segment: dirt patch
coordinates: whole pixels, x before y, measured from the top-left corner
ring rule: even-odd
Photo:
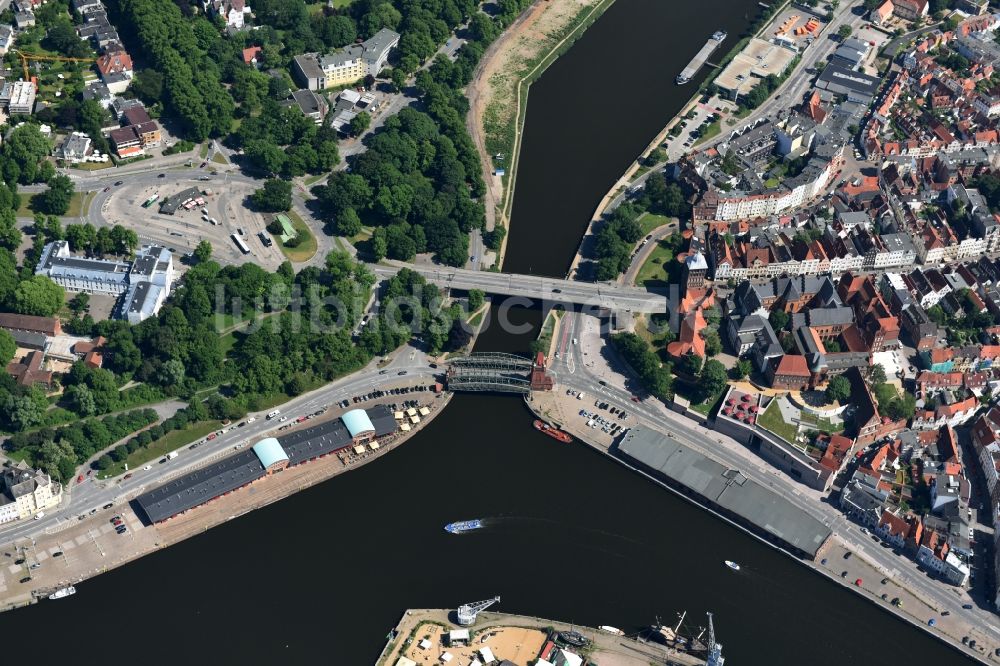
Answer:
[[[608,0],[539,0],[522,14],[486,51],[467,91],[470,107],[467,124],[481,157],[487,188],[485,199],[487,229],[493,229],[499,215],[503,217],[509,188],[513,183],[520,119],[519,108],[525,101],[518,96],[519,83],[529,77],[538,75],[544,68],[538,66],[554,50],[560,47],[569,35],[600,6],[608,4]],[[506,168],[506,177],[492,175],[497,167]],[[494,163],[493,155],[503,154],[503,159]]]

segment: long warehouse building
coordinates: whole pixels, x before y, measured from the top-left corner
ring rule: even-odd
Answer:
[[[398,427],[392,412],[383,404],[367,410],[355,409],[346,413],[340,418],[277,438],[264,438],[249,449],[238,452],[205,467],[181,476],[137,497],[134,501],[138,514],[152,524],[164,521],[240,488],[282,469],[337,452],[347,447],[395,433]]]

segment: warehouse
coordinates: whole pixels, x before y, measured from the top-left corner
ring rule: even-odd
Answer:
[[[870,103],[878,89],[881,79],[832,64],[829,64],[817,78],[815,87],[839,95],[845,95],[848,100],[864,104]]]
[[[269,437],[259,440],[251,449],[241,451],[193,472],[183,475],[136,498],[137,514],[152,523],[161,522],[286,468],[333,453],[357,443],[395,433],[397,426],[391,411],[386,406],[378,406],[370,410],[372,418],[362,409],[351,410],[339,418],[277,438]]]

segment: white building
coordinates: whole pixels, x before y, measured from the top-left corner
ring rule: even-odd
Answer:
[[[24,461],[5,467],[0,475],[0,522],[28,518],[41,511],[58,505],[62,497],[62,485],[52,481],[49,475],[39,470],[32,470]]]
[[[8,99],[8,109],[10,114],[29,114],[33,113],[36,94],[36,88],[34,83],[29,81],[4,82],[3,96]]]

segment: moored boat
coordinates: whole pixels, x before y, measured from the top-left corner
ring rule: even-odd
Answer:
[[[608,625],[600,625],[598,628],[600,631],[614,635],[620,636],[624,636],[625,632],[615,627]]]
[[[70,586],[61,588],[48,596],[48,599],[53,600],[64,598],[72,595],[76,593],[76,590],[74,586]]]
[[[536,419],[533,424],[535,429],[556,439],[561,442],[568,443],[572,442],[572,437],[568,434],[546,423],[539,419]]]

